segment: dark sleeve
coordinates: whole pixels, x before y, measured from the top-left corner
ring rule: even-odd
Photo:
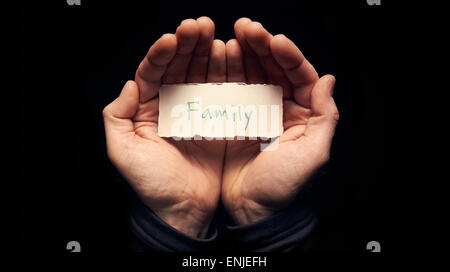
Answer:
[[[142,204],[138,204],[131,213],[131,228],[133,236],[133,242],[132,246],[133,250],[141,252],[153,251],[158,252],[189,252],[212,251],[215,246],[217,238],[217,229],[212,226],[205,239],[191,237],[177,230],[166,223],[162,220],[147,207]]]
[[[239,251],[262,252],[269,252],[274,251],[278,252],[295,251],[305,251],[314,250],[315,243],[312,237],[317,238],[315,229],[318,221],[316,214],[312,206],[311,201],[303,198],[299,198],[289,206],[267,218],[261,220],[247,225],[239,226],[232,225],[231,223],[226,226],[228,240],[231,246],[233,243]]]

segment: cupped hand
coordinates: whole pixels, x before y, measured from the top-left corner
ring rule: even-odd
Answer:
[[[119,171],[129,182],[145,204],[150,208],[163,220],[176,229],[194,237],[205,237],[220,196],[225,141],[206,141],[186,140],[176,141],[170,138],[162,138],[158,136],[158,91],[161,83],[208,82],[225,82],[226,76],[225,43],[214,39],[214,24],[208,17],[201,17],[196,20],[190,19],[182,21],[175,34],[165,34],[153,44],[137,70],[134,81],[127,81],[119,97],[106,107],[103,112],[106,134],[108,156]]]
[[[235,24],[236,39],[229,40],[226,45],[227,59],[227,81],[254,83],[269,83],[283,86],[283,120],[284,132],[279,138],[278,147],[273,151],[260,151],[260,141],[247,140],[243,141],[228,141],[226,149],[222,189],[222,199],[225,207],[237,224],[248,224],[262,219],[287,206],[295,197],[314,172],[328,160],[332,138],[339,117],[337,108],[332,97],[335,80],[333,76],[327,75],[320,78],[314,68],[306,59],[293,42],[283,35],[272,36],[260,23],[242,17]]]

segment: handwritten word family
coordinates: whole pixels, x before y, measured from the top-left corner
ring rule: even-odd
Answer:
[[[228,83],[190,83],[185,84],[162,84],[159,91],[158,136],[163,137],[171,137],[176,140],[200,140],[204,138],[208,140],[216,139],[239,140],[272,140],[283,134],[283,111],[282,86],[262,84]]]
[[[219,138],[239,136],[242,137],[256,137],[259,135],[266,135],[266,137],[275,137],[279,135],[280,129],[280,105],[257,105],[253,104],[241,105],[232,105],[234,104],[220,105],[215,104],[207,105],[203,105],[201,96],[189,100],[184,104],[180,104],[173,107],[171,113],[171,118],[179,118],[172,124],[172,135],[205,135],[209,137]]]

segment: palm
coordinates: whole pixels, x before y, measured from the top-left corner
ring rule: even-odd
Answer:
[[[285,112],[285,118],[289,120],[284,122],[284,127],[285,131],[279,139],[278,146],[275,151],[260,152],[260,141],[233,141],[228,143],[226,153],[224,184],[226,187],[224,191],[233,192],[232,194],[241,198],[250,199],[266,207],[277,208],[297,192],[292,189],[300,186],[304,181],[304,179],[298,179],[298,172],[305,173],[310,172],[310,166],[299,164],[299,162],[308,162],[309,153],[313,148],[305,142],[304,134],[309,118],[309,110],[289,102],[289,104],[283,106],[288,109]],[[299,118],[295,115],[289,114],[289,110],[298,111],[304,112],[305,116]],[[290,122],[295,122],[295,125],[291,125]]]
[[[239,42],[231,43],[227,49],[227,57],[236,63],[232,67],[241,67],[227,72],[232,75],[232,80],[244,81],[248,83],[269,83],[281,85],[284,91],[284,96],[288,97],[293,93],[294,99],[284,100],[283,107],[283,120],[284,132],[279,138],[278,146],[274,151],[260,152],[260,141],[231,141],[227,143],[222,190],[223,201],[227,209],[238,223],[248,223],[267,216],[289,203],[307,180],[318,167],[327,160],[330,137],[323,137],[324,133],[330,126],[329,112],[325,113],[318,104],[324,104],[323,98],[316,94],[315,105],[310,101],[313,88],[322,89],[324,80],[319,81],[317,74],[303,57],[298,49],[284,36],[273,37],[258,23],[252,22],[248,19],[241,19],[236,23],[235,28],[236,35]],[[337,114],[330,117],[335,118]]]
[[[142,120],[141,115],[149,119],[142,121],[134,122],[135,133],[132,140],[133,147],[128,154],[134,158],[130,167],[143,169],[139,172],[140,178],[133,178],[133,180],[144,180],[143,184],[137,184],[137,191],[146,194],[144,198],[151,207],[160,206],[162,202],[166,207],[179,205],[188,200],[197,199],[200,203],[190,203],[197,206],[195,208],[205,213],[211,212],[215,208],[220,192],[220,185],[224,147],[224,143],[196,141],[176,141],[171,138],[162,138],[157,135],[157,117],[158,97],[148,102],[152,106],[146,111],[138,112],[135,117],[136,120]],[[208,147],[215,144],[215,148]]]

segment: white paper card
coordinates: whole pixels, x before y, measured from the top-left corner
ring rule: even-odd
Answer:
[[[282,118],[283,111],[282,106],[282,86],[261,84],[227,83],[209,83],[201,84],[191,83],[189,84],[169,84],[161,86],[159,92],[159,108],[158,135],[162,137],[179,137],[188,138],[197,137],[219,138],[250,137],[273,138],[281,135],[283,131]]]

